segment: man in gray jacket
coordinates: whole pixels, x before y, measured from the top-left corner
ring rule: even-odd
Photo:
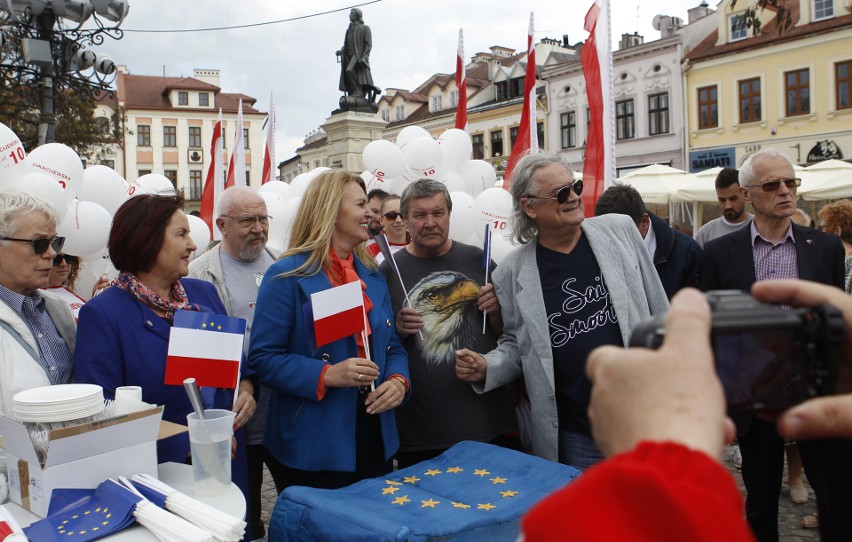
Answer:
[[[581,197],[582,181],[575,180],[565,160],[555,153],[541,153],[525,156],[513,171],[513,241],[522,245],[503,259],[492,277],[502,311],[504,331],[497,348],[484,355],[465,349],[457,351],[456,368],[458,378],[474,383],[475,390],[485,392],[524,376],[533,416],[529,419],[533,454],[584,469],[603,459],[593,440],[587,413],[591,387],[585,369],[587,355],[600,345],[627,345],[633,328],[646,317],[667,311],[668,300],[650,257],[633,222],[625,215],[606,215],[585,221]]]
[[[258,289],[265,272],[278,255],[266,246],[269,227],[269,219],[265,202],[259,194],[247,187],[231,187],[224,191],[219,203],[219,213],[216,224],[222,235],[222,242],[190,262],[188,277],[211,282],[216,288],[229,316],[245,319],[247,323],[244,349],[247,356],[251,328]],[[261,520],[260,488],[262,483],[263,467],[267,454],[262,445],[268,400],[268,389],[260,385],[256,411],[245,424],[249,477],[249,520],[253,538],[264,538],[264,526]],[[240,412],[239,403],[235,411]]]

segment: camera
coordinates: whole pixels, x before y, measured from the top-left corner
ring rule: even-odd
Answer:
[[[809,398],[835,393],[837,362],[840,346],[847,340],[842,312],[828,304],[810,308],[790,308],[760,303],[745,291],[719,290],[705,293],[712,312],[711,340],[717,373],[723,385],[729,414],[783,411]],[[655,349],[663,343],[665,316],[659,315],[640,323],[631,334],[630,345]]]

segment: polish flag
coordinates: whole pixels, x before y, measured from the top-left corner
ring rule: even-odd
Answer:
[[[534,35],[534,13],[531,12],[529,21],[527,59],[526,72],[524,86],[524,102],[516,139],[512,149],[504,175],[503,188],[507,190],[511,190],[511,174],[517,162],[527,154],[533,154],[538,152],[536,99],[535,93],[536,69]]]
[[[238,382],[246,329],[246,320],[217,314],[181,310],[176,312],[170,335],[166,364],[164,385],[183,385],[185,378],[195,378],[199,386],[235,389]]]
[[[240,100],[235,130],[235,137],[226,180],[225,189],[234,186],[246,186],[245,171],[245,153],[243,131],[242,100]]]
[[[458,98],[457,111],[455,121],[455,128],[467,131],[468,120],[467,119],[467,96],[466,81],[463,38],[463,29],[460,29],[459,36],[456,63],[455,81],[458,91]]]
[[[585,189],[582,196],[586,217],[593,217],[595,204],[602,193],[614,183],[616,170],[615,145],[615,118],[614,114],[611,37],[611,18],[609,0],[596,0],[586,15],[584,29],[590,33],[581,51],[582,70],[584,74],[590,114],[584,162],[583,179]]]
[[[215,216],[219,199],[224,190],[223,177],[223,151],[222,112],[220,107],[217,120],[214,126],[209,156],[211,160],[202,193],[200,208],[200,216],[210,228],[211,234],[211,240],[221,240],[221,234],[215,224]]]
[[[356,281],[311,294],[311,300],[316,341],[318,347],[365,330],[365,316],[361,281]]]
[[[275,120],[274,97],[271,93],[270,100],[270,107],[266,130],[266,142],[264,152],[264,157],[262,179],[262,185],[275,179],[275,146],[274,142],[275,134]]]

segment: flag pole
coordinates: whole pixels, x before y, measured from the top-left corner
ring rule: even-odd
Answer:
[[[367,314],[362,300],[362,314],[364,322],[364,326],[361,332],[360,331],[361,335],[364,346],[365,354],[366,359],[372,361],[368,339],[367,332],[366,334],[368,323]],[[370,385],[371,392],[374,392],[376,387],[374,380]]]
[[[491,239],[490,224],[485,224],[485,246],[484,257],[485,277],[483,286],[488,284],[491,258]],[[487,310],[483,310],[483,319],[482,334],[486,334]]]

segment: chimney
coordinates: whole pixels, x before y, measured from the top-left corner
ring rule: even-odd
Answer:
[[[695,7],[688,10],[688,23],[690,24],[697,20],[702,18],[714,12],[709,6],[706,0],[702,0],[701,4]]]
[[[619,43],[619,50],[621,50],[640,45],[644,43],[644,38],[636,32],[632,34],[626,33],[622,35],[621,40]]]

